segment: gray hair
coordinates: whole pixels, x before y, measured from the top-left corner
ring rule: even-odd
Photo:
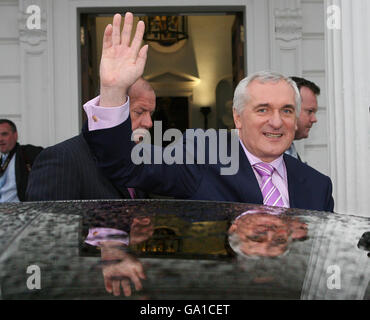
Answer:
[[[143,91],[152,91],[154,94],[154,90],[153,88],[148,81],[141,77],[138,80],[128,88],[128,93],[127,93],[130,97],[130,98],[134,97],[138,97],[141,96]]]
[[[286,77],[280,73],[268,71],[261,71],[250,75],[240,81],[236,88],[234,92],[233,105],[233,109],[239,114],[241,114],[246,104],[250,98],[248,92],[248,86],[252,81],[256,80],[262,83],[271,82],[277,82],[282,80],[288,83],[294,90],[295,94],[296,114],[298,118],[301,106],[301,100],[300,93],[296,84],[291,78]]]

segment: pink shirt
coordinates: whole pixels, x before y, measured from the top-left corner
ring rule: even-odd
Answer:
[[[99,107],[100,97],[99,96],[89,101],[83,106],[88,118],[88,125],[89,131],[111,128],[120,124],[127,120],[129,116],[129,97],[124,105],[117,107]],[[289,208],[290,206],[288,188],[287,173],[285,163],[283,160],[283,155],[282,155],[270,163],[275,169],[272,175],[272,181],[280,192],[284,203],[284,207]],[[261,176],[254,170],[253,165],[262,161],[247,150],[241,140],[239,140],[247,157],[252,167],[258,182],[261,188]]]
[[[88,125],[89,131],[92,131],[101,129],[105,129],[117,126],[127,120],[129,116],[129,97],[124,105],[117,107],[99,107],[100,100],[100,96],[98,96],[93,99],[85,103],[83,107],[86,113],[88,121]]]
[[[272,175],[272,181],[281,194],[283,199],[284,207],[289,208],[290,206],[288,188],[287,173],[285,163],[283,159],[283,155],[282,155],[270,163],[275,169]],[[264,162],[249,152],[246,148],[241,140],[239,140],[247,157],[251,165],[255,175],[261,189],[262,179],[258,173],[253,167],[253,165],[262,162]]]
[[[111,241],[113,240],[121,243],[127,246],[129,245],[129,238],[128,234],[124,231],[116,229],[108,228],[91,228],[93,229],[89,229],[89,233],[85,241],[87,243],[93,246],[97,246],[102,245],[100,244],[107,241]]]

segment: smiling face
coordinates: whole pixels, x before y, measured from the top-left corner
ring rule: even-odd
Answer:
[[[13,132],[12,128],[11,127],[8,123],[3,123],[1,124],[0,125],[0,152],[3,153],[7,153],[11,151],[17,143],[18,137],[17,131]]]
[[[260,159],[265,162],[271,162],[284,153],[290,146],[294,138],[297,125],[295,106],[295,94],[294,90],[290,84],[283,80],[262,83],[258,80],[254,80],[248,84],[248,99],[244,108],[240,115],[235,109],[233,110],[234,120],[237,129],[239,129],[239,135],[247,150]]]
[[[301,99],[302,99],[300,115],[297,122],[298,128],[295,135],[296,140],[307,138],[309,136],[309,132],[313,124],[317,122],[316,113],[318,109],[318,105],[317,98],[313,91],[307,87],[303,86],[300,90]]]
[[[288,224],[286,223],[285,219],[279,217],[266,214],[248,214],[241,217],[234,222],[229,229],[229,234],[235,233],[234,241],[238,244],[241,251],[244,255],[259,256],[278,256],[282,254],[286,251],[291,239],[291,231]]]

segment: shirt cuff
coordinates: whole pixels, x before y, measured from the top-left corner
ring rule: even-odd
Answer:
[[[115,241],[120,242],[125,245],[128,246],[129,242],[129,238],[128,234],[124,231],[116,229],[108,228],[91,228],[93,229],[89,229],[89,232],[85,242],[93,246],[98,246],[102,243],[106,241]]]
[[[103,107],[99,106],[100,100],[100,96],[98,96],[93,99],[85,103],[83,107],[87,116],[88,122],[88,127],[89,131],[105,129],[111,128],[119,125],[128,119],[129,115],[129,109],[130,101],[128,96],[125,105],[117,107]]]

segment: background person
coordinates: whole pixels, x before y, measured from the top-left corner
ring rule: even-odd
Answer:
[[[306,79],[298,77],[290,77],[296,83],[300,93],[301,99],[301,109],[297,123],[297,128],[294,140],[299,140],[308,138],[309,132],[312,127],[317,121],[316,112],[317,114],[318,106],[317,97],[320,93],[320,88],[314,83]],[[286,152],[288,154],[300,160],[301,160],[299,155],[297,152],[293,142],[290,147]]]
[[[36,156],[41,152],[43,148],[31,145],[20,145],[18,142],[18,134],[16,126],[13,122],[7,119],[0,119],[0,149],[1,155],[0,166],[0,202],[17,202],[25,200],[25,193],[29,174]]]
[[[34,168],[30,177],[27,192],[27,201],[65,200],[111,199],[131,198],[147,198],[146,194],[140,190],[136,190],[123,187],[117,188],[101,173],[96,164],[96,158],[92,155],[86,142],[82,134],[51,147],[45,149],[40,155],[34,165]],[[152,127],[152,121],[151,116],[155,109],[156,98],[154,91],[148,82],[140,77],[132,86],[128,92],[132,106],[130,110],[130,114],[132,130],[139,128],[148,129]]]

